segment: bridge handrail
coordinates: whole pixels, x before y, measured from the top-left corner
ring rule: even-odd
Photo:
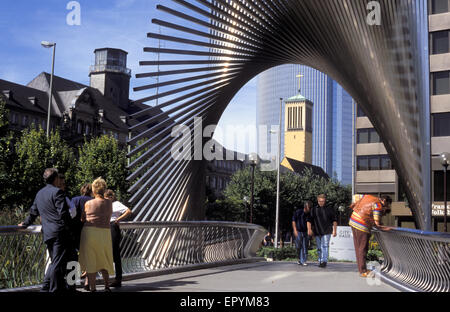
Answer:
[[[177,221],[143,221],[141,222],[129,221],[127,222],[120,222],[119,224],[122,229],[140,228],[153,227],[158,228],[169,227],[195,227],[202,226],[206,227],[215,226],[227,227],[244,228],[265,231],[264,227],[254,224],[242,223],[238,222],[216,221],[185,221],[181,222]],[[0,226],[0,235],[15,234],[40,234],[42,226],[40,225],[32,225],[26,228],[15,225],[9,226]]]
[[[418,230],[402,228],[395,228],[389,231],[372,230],[379,244],[384,256],[384,260],[380,272],[386,280],[410,290],[417,291],[450,292],[450,233],[430,232]]]
[[[119,222],[122,234],[121,247],[122,268],[124,275],[142,273],[163,269],[201,264],[238,261],[240,259],[249,259],[254,257],[267,231],[261,226],[253,224],[215,221],[156,221],[140,222]],[[40,225],[34,225],[27,228],[16,226],[0,226],[0,278],[0,288],[13,288],[36,285],[42,282],[45,269],[49,261],[42,238]]]
[[[423,239],[435,239],[440,241],[443,240],[450,242],[450,233],[438,232],[426,231],[414,229],[404,228],[392,228],[391,230],[387,231],[382,231],[383,232],[390,232],[397,233]],[[372,232],[381,232],[378,229],[374,228]]]

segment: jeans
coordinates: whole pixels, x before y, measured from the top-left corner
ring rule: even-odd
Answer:
[[[328,262],[329,246],[331,235],[332,234],[327,234],[329,235],[316,236],[316,238],[318,257],[319,263],[324,263]]]
[[[302,264],[306,263],[307,259],[308,238],[308,236],[307,232],[298,232],[298,235],[296,239],[296,243],[299,253],[299,262]]]

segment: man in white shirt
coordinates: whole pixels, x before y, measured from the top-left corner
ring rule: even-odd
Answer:
[[[111,190],[106,190],[104,197],[112,201],[112,206],[113,210],[112,215],[110,221],[111,229],[111,233],[113,248],[113,256],[115,268],[115,281],[109,285],[112,287],[121,287],[122,275],[122,268],[120,254],[120,247],[121,233],[119,225],[119,222],[125,219],[132,214],[131,210],[120,202],[116,200],[115,193]]]

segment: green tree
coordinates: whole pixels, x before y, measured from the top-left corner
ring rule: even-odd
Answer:
[[[30,207],[38,190],[45,185],[42,175],[45,169],[51,167],[56,168],[62,173],[66,174],[66,184],[69,195],[72,195],[74,183],[75,158],[72,150],[60,136],[59,131],[52,131],[47,139],[46,133],[42,128],[37,129],[32,128],[24,130],[15,147],[16,159],[10,174],[15,184],[17,192],[15,193],[16,203],[20,203],[26,209]]]
[[[8,121],[8,114],[9,112],[6,108],[6,102],[0,95],[0,210],[7,208],[12,208],[13,204],[13,200],[15,191],[14,182],[12,179],[11,174],[15,158],[14,137],[12,133],[8,129],[9,122]]]
[[[78,189],[85,183],[90,183],[98,177],[104,178],[107,183],[108,187],[116,193],[118,200],[124,201],[128,199],[127,192],[129,184],[126,180],[128,174],[127,165],[126,151],[120,148],[117,140],[110,136],[104,135],[85,142],[79,150],[79,160],[77,165],[76,180],[76,184]]]
[[[340,205],[348,207],[351,200],[351,191],[350,187],[341,185],[338,181],[331,179],[325,179],[313,174],[312,171],[307,169],[301,175],[290,172],[283,173],[280,177],[280,207],[279,211],[280,227],[280,231],[290,231],[292,216],[296,206],[300,207],[305,201],[310,200],[316,205],[316,196],[322,193],[327,194],[327,204],[337,209]],[[213,202],[207,202],[206,209],[207,218],[212,220],[235,221],[248,221],[249,207],[244,202],[243,198],[246,196],[250,197],[251,179],[251,172],[249,167],[234,174],[229,184],[224,192],[224,200]],[[253,222],[273,230],[275,222],[276,198],[276,172],[262,172],[256,169],[255,176],[254,195],[255,199],[253,215]],[[247,214],[247,220],[243,219]]]

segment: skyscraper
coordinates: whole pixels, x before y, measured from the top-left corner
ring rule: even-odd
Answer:
[[[297,94],[300,85],[300,93],[313,103],[313,127],[312,164],[323,168],[328,175],[336,178],[344,184],[351,184],[352,180],[352,106],[353,100],[343,88],[328,76],[308,66],[290,64],[271,68],[258,76],[257,125],[267,125],[268,129],[273,125],[277,125],[279,121],[279,98],[287,99]],[[282,129],[284,129],[284,109],[283,111]],[[284,146],[284,135],[282,135],[281,145]],[[271,155],[276,155],[276,151],[270,151]],[[303,74],[299,81],[298,74]],[[285,156],[282,151],[281,159]]]

